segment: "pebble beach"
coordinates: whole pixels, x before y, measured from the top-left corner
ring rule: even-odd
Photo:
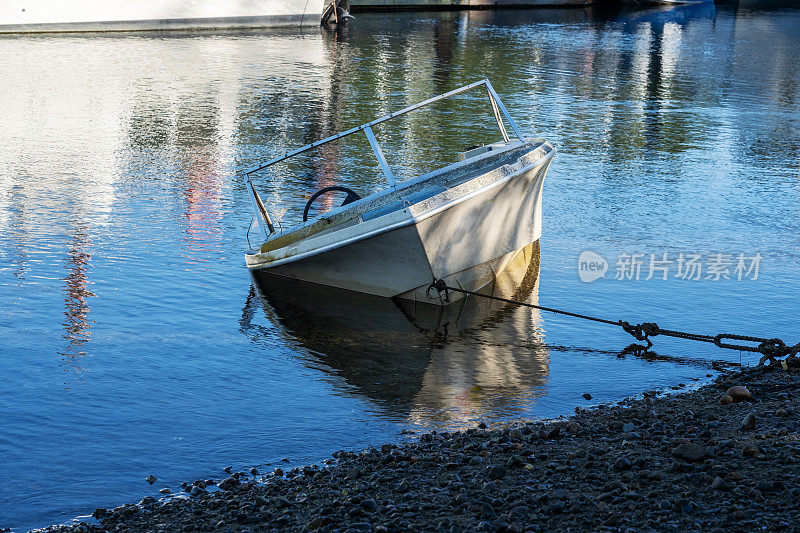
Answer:
[[[160,499],[149,496],[137,503],[93,511],[97,522],[51,527],[46,531],[320,531],[637,531],[797,531],[800,527],[800,487],[796,482],[800,468],[800,374],[797,368],[774,365],[722,373],[713,381],[689,392],[648,392],[617,404],[578,408],[572,417],[543,422],[521,421],[501,427],[479,426],[462,431],[425,433],[404,444],[390,444],[359,451],[338,451],[322,464],[270,471],[225,472],[224,478],[190,481]]]

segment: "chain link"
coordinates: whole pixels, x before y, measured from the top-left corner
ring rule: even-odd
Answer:
[[[450,300],[449,292],[456,292],[532,308],[606,324],[618,326],[637,340],[647,342],[646,350],[650,348],[653,344],[650,338],[659,335],[710,343],[720,348],[737,350],[763,354],[759,364],[772,363],[777,359],[783,357],[793,357],[800,353],[800,342],[792,347],[787,345],[780,338],[766,338],[725,333],[714,336],[674,330],[661,329],[655,322],[646,322],[634,325],[622,320],[616,321],[513,300],[448,286],[443,280],[437,280],[428,287],[426,294],[429,299],[436,299],[431,294],[431,290],[436,290],[440,296],[444,293],[443,301],[448,304]],[[742,341],[757,343],[757,345],[733,344],[722,340]]]

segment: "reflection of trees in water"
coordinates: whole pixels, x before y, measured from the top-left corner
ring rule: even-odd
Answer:
[[[800,45],[800,12],[794,10],[766,13],[760,17],[753,13],[746,17],[737,18],[731,37],[733,49],[732,58],[727,62],[725,75],[729,80],[743,80],[749,93],[743,109],[735,115],[737,140],[741,149],[736,155],[739,162],[745,166],[756,165],[783,170],[788,167],[800,171],[800,55],[797,50]],[[754,104],[759,106],[770,105],[772,113],[758,113],[759,120],[753,120],[754,113],[747,113]],[[745,178],[752,179],[752,175]]]
[[[139,152],[152,152],[154,159],[145,161],[150,168],[139,169],[135,171],[146,175],[155,173],[155,178],[161,180],[172,178],[180,181],[186,206],[185,211],[186,222],[185,231],[188,251],[182,247],[182,253],[193,261],[208,261],[208,252],[215,250],[214,241],[220,236],[222,174],[220,159],[220,143],[223,135],[220,117],[221,112],[219,100],[221,89],[217,81],[198,82],[204,88],[173,102],[175,95],[147,90],[140,90],[133,104],[127,132],[129,145]],[[165,169],[164,162],[176,165],[172,169]],[[174,155],[170,157],[169,150],[174,150]]]
[[[68,342],[65,349],[59,352],[63,357],[68,370],[75,371],[83,371],[82,365],[77,360],[86,355],[85,346],[90,341],[92,322],[89,318],[90,310],[88,299],[97,295],[90,291],[89,270],[91,255],[88,250],[91,246],[89,233],[85,225],[79,224],[73,230],[70,236],[70,244],[65,261],[67,275],[64,279],[65,285],[63,291],[65,295],[65,320],[62,324],[64,328],[63,338]]]

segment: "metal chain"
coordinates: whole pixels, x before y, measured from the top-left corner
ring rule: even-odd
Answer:
[[[647,342],[646,350],[650,348],[653,344],[650,338],[659,335],[710,343],[722,348],[761,353],[763,357],[758,364],[763,365],[766,361],[773,362],[778,358],[786,356],[793,357],[800,353],[800,342],[794,346],[787,346],[780,338],[766,338],[725,333],[714,336],[674,330],[661,329],[656,323],[648,322],[633,325],[628,322],[620,320],[616,321],[552,308],[485,294],[449,286],[442,280],[436,280],[428,287],[426,294],[429,299],[434,299],[430,292],[435,289],[439,294],[439,298],[444,293],[443,302],[450,303],[449,292],[456,292],[560,314],[606,324],[618,326],[638,340]],[[722,340],[741,341],[759,343],[756,345],[732,344]]]

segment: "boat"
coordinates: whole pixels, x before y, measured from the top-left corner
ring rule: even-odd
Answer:
[[[174,0],[167,2],[132,0],[72,0],[68,2],[61,0],[7,0],[0,3],[0,33],[90,32],[255,28],[312,25],[319,25],[323,16],[324,0],[250,0],[246,2],[232,2],[220,0]]]
[[[487,78],[483,79],[386,115],[351,129],[278,156],[243,175],[253,206],[253,222],[260,227],[263,243],[245,253],[245,262],[251,272],[267,270],[274,274],[322,285],[379,296],[417,301],[447,303],[448,297],[428,290],[434,281],[443,280],[446,284],[468,290],[477,290],[491,282],[530,245],[538,242],[541,234],[541,202],[544,179],[556,149],[542,137],[525,138]],[[372,127],[433,103],[481,87],[485,88],[499,131],[501,141],[469,149],[459,154],[458,161],[418,177],[400,182],[394,176],[372,131]],[[253,175],[277,163],[356,133],[363,133],[369,141],[387,184],[384,189],[363,198],[348,187],[325,187],[312,195],[304,209],[302,223],[278,232],[252,181]],[[343,204],[307,221],[309,209],[318,197],[333,191],[348,193]],[[460,292],[449,295],[452,302],[464,296]],[[509,138],[506,121],[517,138]]]

